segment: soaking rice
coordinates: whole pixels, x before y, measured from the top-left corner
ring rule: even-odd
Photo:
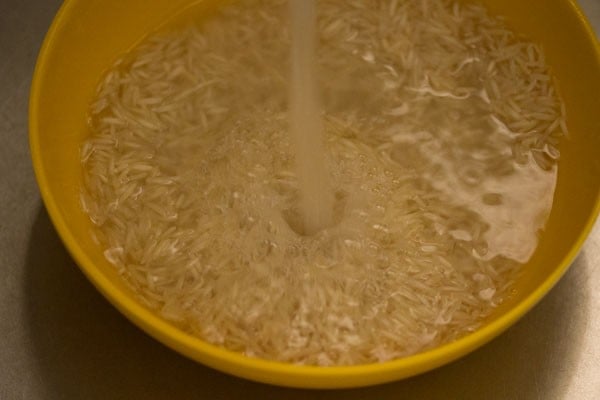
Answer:
[[[559,156],[558,139],[567,133],[564,108],[541,48],[507,29],[501,18],[491,17],[481,5],[443,0],[319,0],[319,74],[323,96],[327,159],[335,191],[334,226],[306,237],[298,228],[298,189],[287,130],[288,25],[284,0],[243,0],[222,8],[216,17],[193,26],[176,25],[147,37],[138,47],[118,60],[102,80],[90,110],[90,135],[80,148],[83,173],[82,206],[89,215],[105,255],[144,304],[184,330],[208,342],[253,357],[310,365],[347,365],[386,361],[418,353],[457,339],[479,328],[499,304],[508,300],[518,273],[533,253],[551,207]]]

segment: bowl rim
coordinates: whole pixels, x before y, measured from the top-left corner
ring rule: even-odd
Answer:
[[[178,329],[123,293],[99,270],[78,243],[77,239],[59,209],[57,200],[52,193],[48,177],[43,167],[42,150],[39,139],[41,132],[39,121],[42,89],[46,69],[58,33],[62,28],[71,11],[77,5],[77,0],[65,0],[53,20],[40,49],[33,76],[29,102],[29,145],[33,167],[43,202],[58,234],[78,266],[101,294],[131,321],[151,336],[185,356],[224,372],[261,382],[293,387],[314,388],[347,388],[365,386],[387,382],[416,375],[448,363],[487,343],[511,326],[543,298],[565,273],[580,251],[600,212],[600,193],[584,227],[579,233],[574,244],[552,272],[537,288],[513,307],[485,326],[457,340],[411,356],[386,362],[347,366],[335,366],[327,367],[298,365],[249,357],[211,344]],[[577,17],[594,49],[597,63],[600,67],[600,43],[587,18],[575,0],[566,0],[571,10]]]

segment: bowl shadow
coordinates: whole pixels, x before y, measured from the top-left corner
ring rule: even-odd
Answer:
[[[50,221],[44,208],[40,207],[29,238],[24,287],[27,302],[25,312],[27,331],[44,388],[44,398],[49,400],[60,399],[223,399],[253,398],[262,399],[399,399],[561,399],[572,378],[572,371],[581,351],[581,333],[586,323],[589,301],[586,273],[588,266],[584,252],[579,256],[565,276],[544,300],[518,323],[494,341],[456,362],[423,375],[395,383],[353,390],[315,391],[282,388],[256,383],[226,375],[191,361],[167,348],[144,333],[127,320],[101,296],[85,278],[63,246]]]

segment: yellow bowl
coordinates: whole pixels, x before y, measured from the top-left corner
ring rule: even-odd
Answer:
[[[30,142],[33,164],[43,199],[51,218],[64,242],[82,270],[104,296],[127,317],[150,335],[182,354],[216,369],[242,377],[273,384],[309,388],[334,388],[363,386],[401,379],[435,368],[466,354],[494,338],[520,318],[544,296],[565,272],[581,247],[600,209],[600,117],[600,46],[587,21],[573,0],[483,0],[494,13],[506,16],[509,25],[543,45],[549,62],[558,78],[567,109],[570,138],[563,146],[554,206],[538,250],[526,267],[515,298],[506,304],[479,330],[457,341],[414,356],[384,363],[344,367],[298,366],[250,358],[206,343],[181,331],[140,304],[119,277],[90,236],[91,224],[79,205],[81,170],[78,147],[86,133],[86,111],[102,74],[120,54],[128,50],[148,33],[190,4],[191,0],[107,0],[99,1],[67,0],[63,5],[50,28],[40,53],[31,90],[30,107]]]

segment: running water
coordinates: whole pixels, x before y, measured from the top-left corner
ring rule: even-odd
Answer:
[[[299,181],[300,195],[300,211],[303,224],[302,233],[310,235],[332,224],[333,195],[326,166],[323,141],[323,124],[320,112],[320,105],[316,75],[316,44],[317,40],[316,17],[316,0],[290,0],[291,30],[292,41],[291,56],[292,65],[290,99],[290,132],[296,159],[296,169]]]

